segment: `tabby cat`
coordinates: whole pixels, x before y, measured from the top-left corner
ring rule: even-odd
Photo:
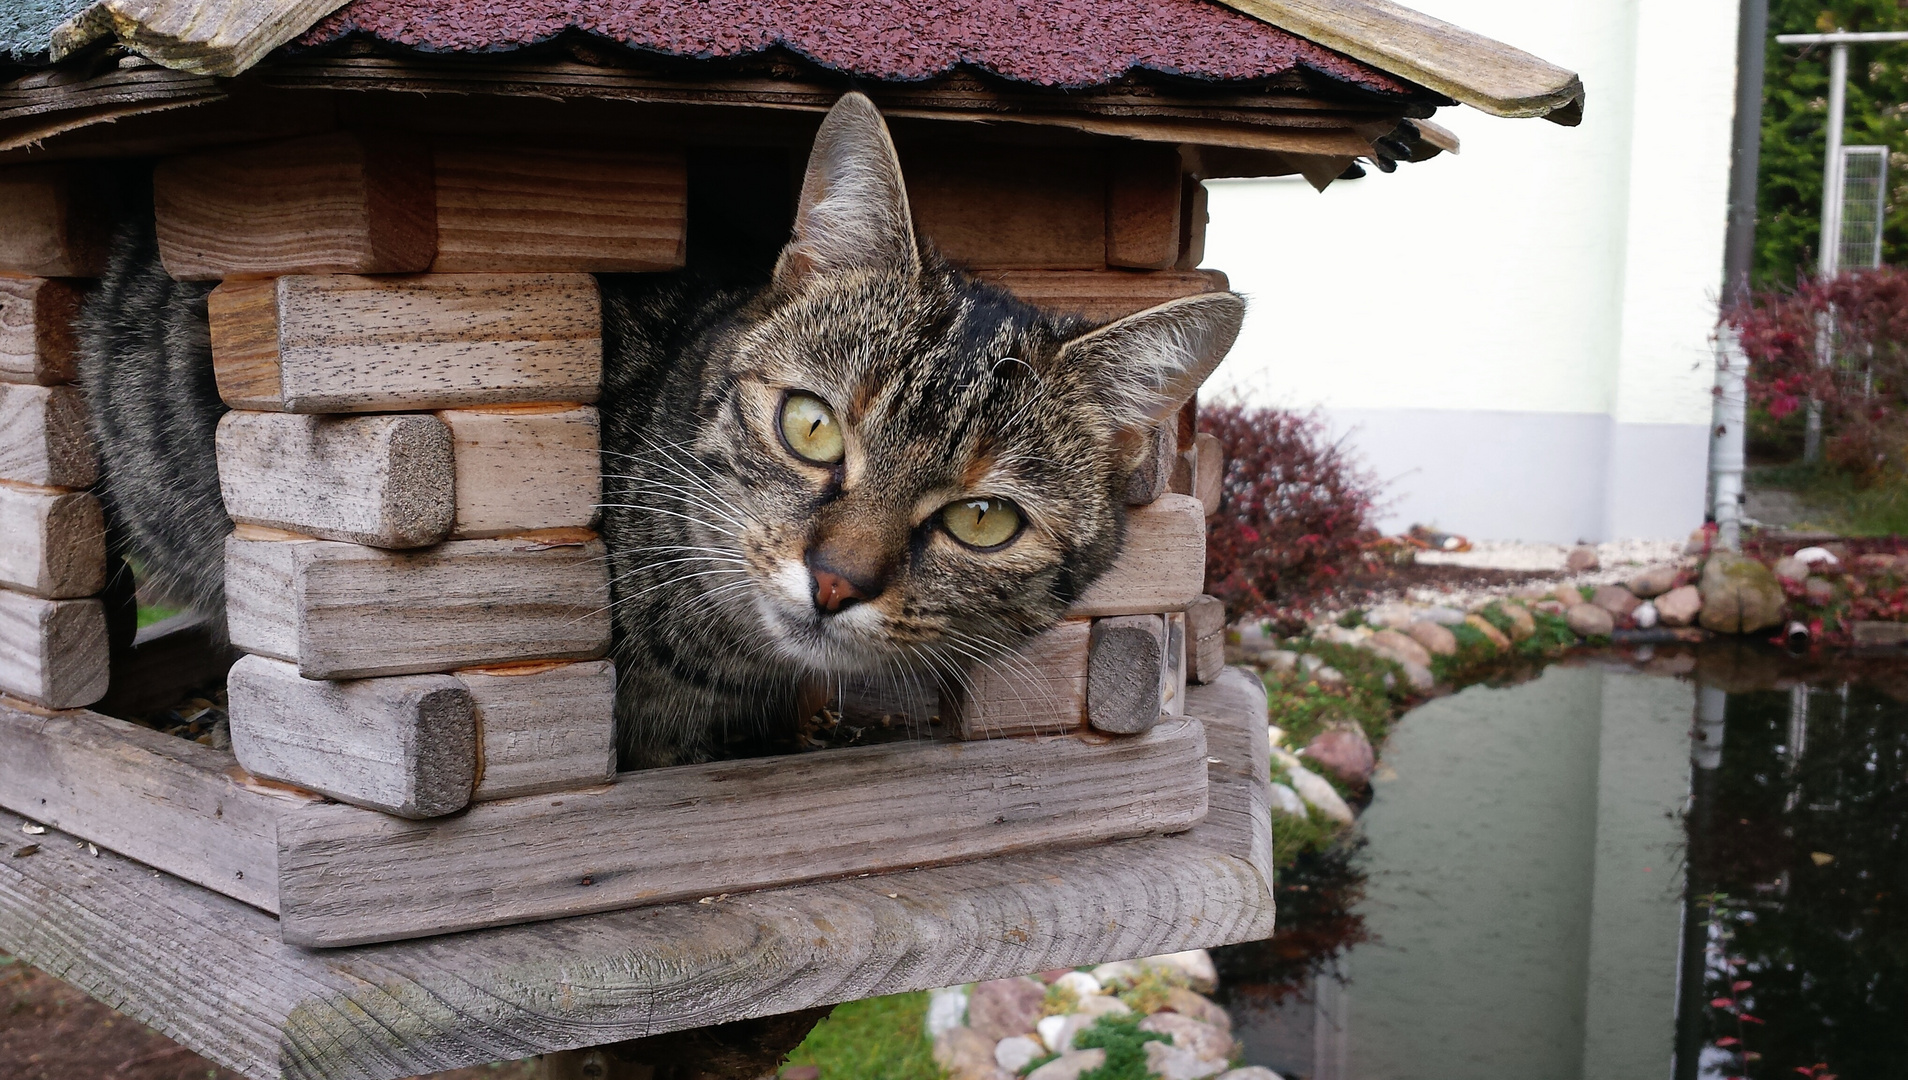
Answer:
[[[604,277],[603,532],[610,558],[619,737],[626,768],[702,760],[718,753],[728,732],[793,714],[805,683],[850,673],[900,680],[958,680],[974,664],[1006,664],[1017,643],[1051,625],[1113,559],[1123,539],[1123,486],[1151,430],[1179,407],[1231,347],[1244,311],[1236,294],[1214,293],[1177,300],[1104,326],[1038,310],[951,267],[915,236],[898,162],[882,118],[868,98],[850,93],[827,114],[809,159],[793,232],[765,286],[730,288],[693,273]],[[223,410],[211,378],[203,285],[172,282],[160,268],[149,224],[125,238],[82,320],[83,375],[102,452],[109,517],[120,548],[141,558],[156,585],[205,611],[222,611],[221,538],[232,528],[220,505],[212,433]]]

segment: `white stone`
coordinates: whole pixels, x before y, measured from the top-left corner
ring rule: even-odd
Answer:
[[[1410,607],[1400,604],[1387,604],[1371,610],[1365,616],[1366,623],[1371,626],[1401,630],[1417,618],[1416,612]]]
[[[1645,601],[1632,611],[1631,617],[1637,628],[1646,629],[1654,627],[1658,621],[1658,612],[1654,604],[1649,601]]]
[[[1140,967],[1132,961],[1112,961],[1097,966],[1091,971],[1095,978],[1104,986],[1130,986],[1140,973]]]
[[[1465,618],[1464,612],[1451,607],[1441,605],[1432,607],[1418,613],[1418,618],[1422,620],[1445,626],[1452,626],[1463,622]]]
[[[1318,810],[1332,820],[1349,825],[1356,819],[1350,808],[1328,781],[1307,769],[1295,756],[1282,750],[1275,750],[1273,756],[1285,769],[1290,786],[1305,802]]]
[[[968,987],[963,985],[938,989],[931,992],[929,997],[925,1024],[929,1038],[936,1038],[946,1031],[965,1023],[968,1003]]]
[[[1272,1070],[1262,1066],[1246,1066],[1220,1074],[1219,1080],[1284,1080],[1281,1076]]]
[[[1192,989],[1207,994],[1217,987],[1217,971],[1209,953],[1203,949],[1196,949],[1143,958],[1140,962],[1144,966],[1178,973],[1184,977]]]
[[[1326,666],[1325,661],[1319,656],[1312,654],[1306,654],[1299,657],[1297,662],[1300,671],[1307,676],[1312,676],[1321,668]]]
[[[1028,1074],[1027,1080],[1076,1080],[1083,1073],[1100,1067],[1105,1064],[1105,1050],[1098,1048],[1093,1048],[1063,1055]]]
[[[1096,1020],[1107,1015],[1126,1015],[1132,1012],[1131,1008],[1114,996],[1107,993],[1083,999],[1076,1014]]]
[[[1002,1040],[996,1045],[994,1053],[996,1064],[1008,1073],[1017,1073],[1033,1060],[1045,1056],[1048,1052],[1042,1044],[1034,1039],[1024,1036],[1014,1036]]]
[[[1824,563],[1830,566],[1838,565],[1839,561],[1835,555],[1824,548],[1817,546],[1812,546],[1795,551],[1791,557],[1805,564],[1813,566],[1819,563]]]
[[[1274,812],[1287,816],[1302,818],[1308,816],[1305,803],[1292,788],[1282,783],[1270,784],[1270,801]]]
[[[1345,676],[1335,668],[1330,666],[1320,666],[1312,675],[1314,681],[1321,686],[1332,687],[1343,685],[1346,680]]]
[[[1036,1031],[1042,1042],[1050,1052],[1064,1053],[1071,1033],[1067,1031],[1068,1016],[1060,1015],[1042,1017],[1036,1024]]]
[[[1275,673],[1288,674],[1294,671],[1301,661],[1301,656],[1297,652],[1289,650],[1275,650],[1265,655],[1264,662],[1267,668]]]
[[[1144,1044],[1148,1072],[1162,1080],[1202,1080],[1225,1071],[1228,1062],[1202,1059],[1191,1051],[1166,1042],[1155,1041]]]
[[[1052,986],[1070,989],[1078,998],[1083,999],[1104,993],[1104,988],[1100,982],[1090,974],[1074,971],[1069,971],[1054,981]]]
[[[1435,687],[1435,678],[1429,668],[1415,663],[1401,662],[1400,666],[1413,690],[1420,692],[1428,692]]]
[[[1272,747],[1282,745],[1284,738],[1284,731],[1276,725],[1272,724],[1268,724],[1268,733],[1269,743]]]

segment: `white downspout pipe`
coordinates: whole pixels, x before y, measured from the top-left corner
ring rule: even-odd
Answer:
[[[1735,329],[1724,324],[1716,332],[1716,395],[1710,452],[1713,494],[1712,512],[1717,528],[1715,547],[1721,550],[1740,551],[1747,410],[1746,377],[1748,362]]]

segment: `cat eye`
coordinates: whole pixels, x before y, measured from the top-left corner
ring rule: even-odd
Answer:
[[[784,398],[781,408],[780,429],[787,448],[800,459],[814,464],[831,465],[841,461],[844,454],[844,442],[842,432],[834,414],[827,404],[815,396],[799,391],[790,391]]]
[[[1022,517],[1017,507],[1008,500],[996,498],[976,498],[949,504],[940,513],[942,525],[950,535],[963,544],[981,550],[992,550],[1004,546],[1018,535],[1022,526]]]

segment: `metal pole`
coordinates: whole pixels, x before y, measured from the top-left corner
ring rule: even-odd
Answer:
[[[1849,42],[1836,39],[1831,50],[1823,200],[1818,257],[1818,274],[1825,281],[1833,278],[1838,271],[1840,230],[1842,207],[1842,153]],[[1820,460],[1823,411],[1820,400],[1812,399],[1807,408],[1803,461],[1811,463]],[[1816,356],[1818,364],[1829,364],[1832,339],[1830,321],[1824,317],[1818,326]]]
[[[1710,451],[1713,492],[1712,515],[1718,527],[1714,545],[1721,550],[1740,551],[1747,406],[1746,393],[1746,370],[1748,361],[1735,330],[1725,324],[1719,328],[1716,338],[1716,399]]]
[[[1725,258],[1722,306],[1726,312],[1744,299],[1752,267],[1758,203],[1757,194],[1769,0],[1742,0],[1739,21],[1738,67],[1728,223],[1725,244]]]

